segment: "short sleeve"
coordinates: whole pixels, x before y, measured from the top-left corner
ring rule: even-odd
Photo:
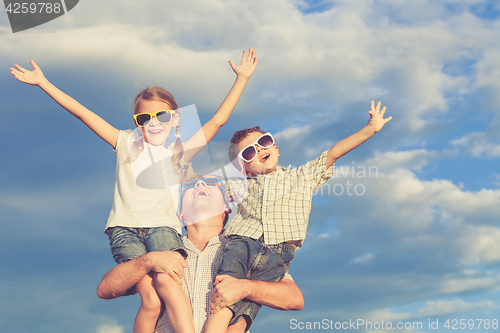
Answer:
[[[127,146],[126,141],[127,139],[133,131],[131,130],[120,130],[119,133],[117,140],[116,146],[113,148],[112,148],[114,153],[117,154],[119,150],[123,149],[124,146]]]
[[[314,192],[333,176],[334,172],[334,165],[333,165],[327,169],[326,167],[327,159],[327,152],[329,151],[324,151],[319,157],[299,167],[301,169],[300,171],[305,177],[310,182],[312,191]]]
[[[226,202],[234,202],[238,203],[244,200],[245,197],[248,196],[248,187],[247,182],[245,178],[235,177],[231,177],[233,178],[228,178],[224,180],[225,192],[225,198]]]

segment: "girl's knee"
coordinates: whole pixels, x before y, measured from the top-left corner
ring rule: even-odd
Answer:
[[[141,304],[141,309],[153,315],[158,316],[160,316],[159,315],[161,311],[161,306],[162,304],[160,299],[157,295],[156,298],[151,297],[146,299],[143,298]]]
[[[154,289],[150,291],[145,293],[140,294],[141,298],[141,308],[145,311],[152,313],[156,313],[157,312],[159,316],[159,314],[161,310],[162,303],[160,298]]]
[[[158,273],[155,277],[155,284],[156,288],[160,288],[169,290],[182,288],[181,285],[180,285],[167,274],[162,273]]]

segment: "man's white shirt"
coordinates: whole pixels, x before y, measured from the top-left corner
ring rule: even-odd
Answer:
[[[190,301],[193,313],[195,332],[200,333],[204,331],[210,312],[210,307],[211,295],[213,288],[213,283],[215,276],[215,269],[214,265],[216,257],[225,242],[224,236],[216,236],[211,239],[205,248],[201,251],[184,235],[183,240],[188,254],[186,261],[188,266],[184,269],[183,282],[183,288]],[[174,331],[169,322],[165,312],[160,316],[155,333],[173,333]],[[292,280],[291,276],[288,273],[285,278]]]

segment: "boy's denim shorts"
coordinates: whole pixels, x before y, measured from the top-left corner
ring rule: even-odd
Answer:
[[[158,251],[177,251],[185,258],[188,256],[182,240],[177,231],[169,227],[143,228],[113,227],[108,230],[107,233],[110,240],[110,246],[113,257],[118,264],[141,256],[149,252]]]
[[[224,247],[221,255],[217,258],[216,267],[219,267],[217,271],[217,275],[228,275],[240,279],[244,279],[257,280],[271,282],[277,282],[281,280],[287,272],[290,264],[294,257],[296,247],[288,243],[282,243],[274,245],[265,245],[261,241],[246,237],[235,235],[227,236],[227,241]],[[247,330],[249,329],[261,306],[261,305],[246,299],[244,299],[228,307],[233,311],[233,316],[231,320],[230,325],[237,323],[243,318],[247,321]]]

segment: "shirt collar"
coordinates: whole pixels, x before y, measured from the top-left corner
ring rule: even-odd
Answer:
[[[278,175],[284,172],[284,171],[288,171],[291,169],[291,165],[289,165],[288,168],[282,167],[283,166],[278,166],[273,172],[266,174],[253,175],[247,176],[247,179],[253,179],[260,178],[272,175]]]
[[[225,242],[225,237],[222,235],[215,236],[210,239],[208,243],[205,247],[203,251],[200,251],[192,242],[186,235],[183,238],[184,245],[185,245],[187,249],[196,253],[201,253],[208,249],[210,247],[216,245],[223,245]]]

